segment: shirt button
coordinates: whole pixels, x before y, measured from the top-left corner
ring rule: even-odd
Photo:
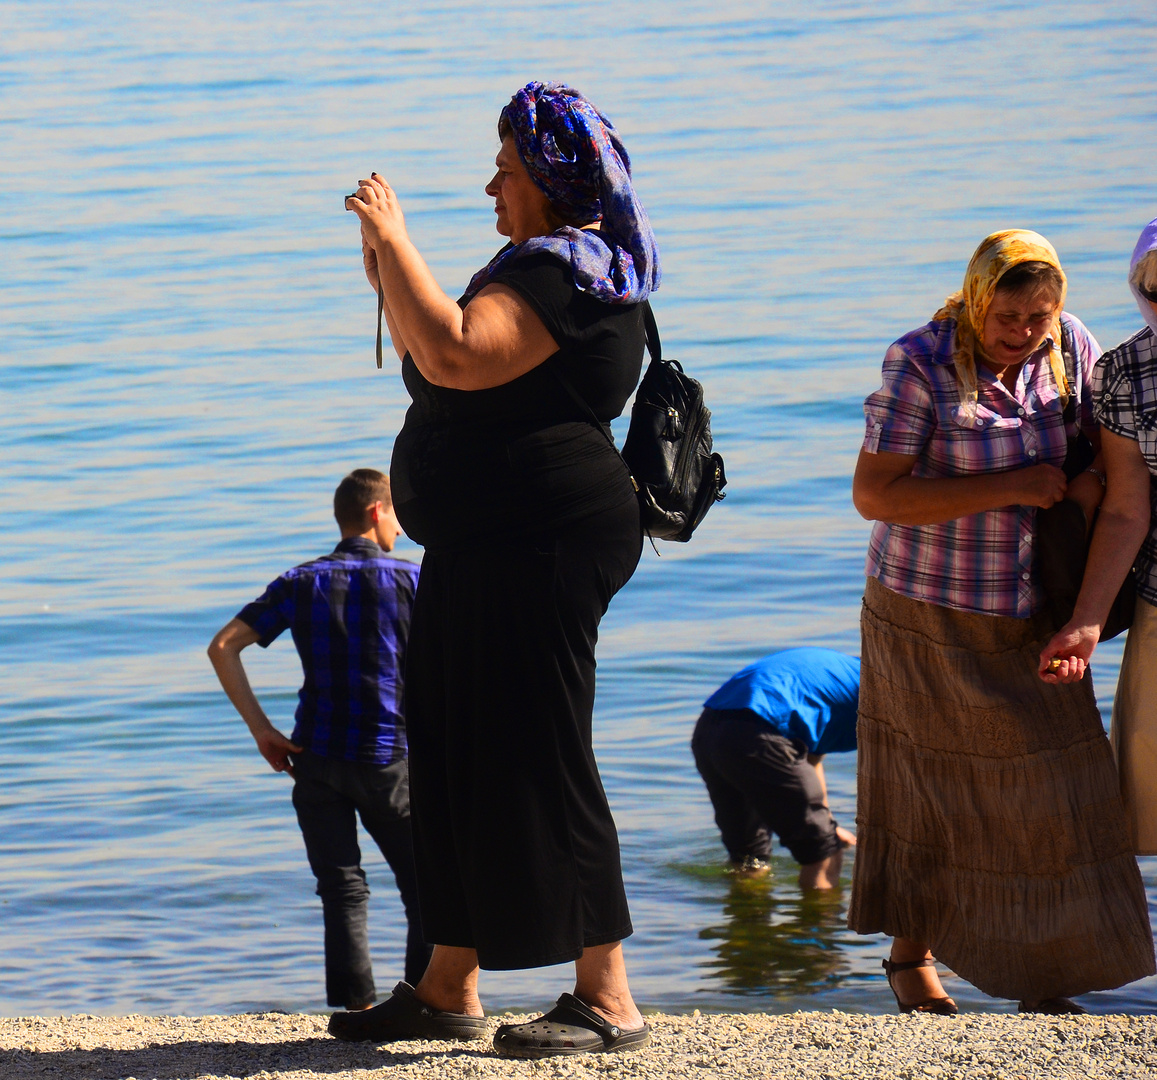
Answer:
[[[1034,449],[1029,449],[1027,452],[1030,457],[1035,457],[1037,453],[1038,452]]]
[[[1021,576],[1023,580],[1029,580],[1030,576],[1031,575],[1027,572],[1023,572]]]
[[[1022,408],[1018,408],[1017,415],[1022,417],[1026,415],[1024,409]]]

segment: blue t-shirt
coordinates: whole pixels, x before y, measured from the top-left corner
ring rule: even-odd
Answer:
[[[418,565],[390,556],[374,542],[362,537],[343,538],[333,553],[297,567],[275,579],[260,598],[247,606],[236,616],[261,635],[257,644],[264,648],[289,628],[303,666],[304,680],[300,692],[292,741],[322,757],[389,765],[407,756],[405,725],[401,709],[404,659],[419,571]]]
[[[782,736],[803,740],[810,753],[819,755],[856,749],[856,731],[860,670],[860,660],[825,648],[804,647],[787,650],[767,656],[747,666],[731,678],[705,702],[705,707],[717,710],[747,709],[766,720]]]

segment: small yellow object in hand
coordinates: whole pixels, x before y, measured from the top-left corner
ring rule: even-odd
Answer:
[[[1047,669],[1048,673],[1054,673],[1059,670],[1062,661],[1060,657],[1055,657],[1050,661]]]

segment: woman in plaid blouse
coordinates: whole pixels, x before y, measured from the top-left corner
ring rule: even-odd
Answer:
[[[928,324],[894,342],[884,359],[882,387],[865,401],[866,433],[853,484],[855,506],[874,523],[867,558],[859,719],[858,840],[849,925],[860,933],[886,933],[894,938],[885,970],[901,1011],[956,1013],[934,969],[933,955],[988,995],[1019,1000],[1022,1012],[1082,1012],[1070,996],[1117,986],[1154,972],[1153,947],[1141,878],[1127,838],[1113,761],[1089,682],[1046,684],[1036,673],[1041,642],[1052,633],[1034,563],[1036,511],[1066,497],[1078,500],[1090,518],[1102,496],[1102,481],[1090,472],[1067,483],[1061,465],[1079,424],[1093,436],[1089,374],[1100,348],[1078,319],[1062,312],[1067,282],[1051,244],[1038,234],[1016,230],[991,235],[976,249],[963,285]],[[1076,398],[1071,431],[1063,414],[1069,398]]]

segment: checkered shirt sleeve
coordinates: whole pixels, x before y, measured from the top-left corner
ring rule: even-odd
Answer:
[[[1097,365],[1094,376],[1095,417],[1105,430],[1136,442],[1150,473],[1150,531],[1139,551],[1134,566],[1134,574],[1139,595],[1150,604],[1157,605],[1157,338],[1150,329],[1146,328],[1106,354]]]

